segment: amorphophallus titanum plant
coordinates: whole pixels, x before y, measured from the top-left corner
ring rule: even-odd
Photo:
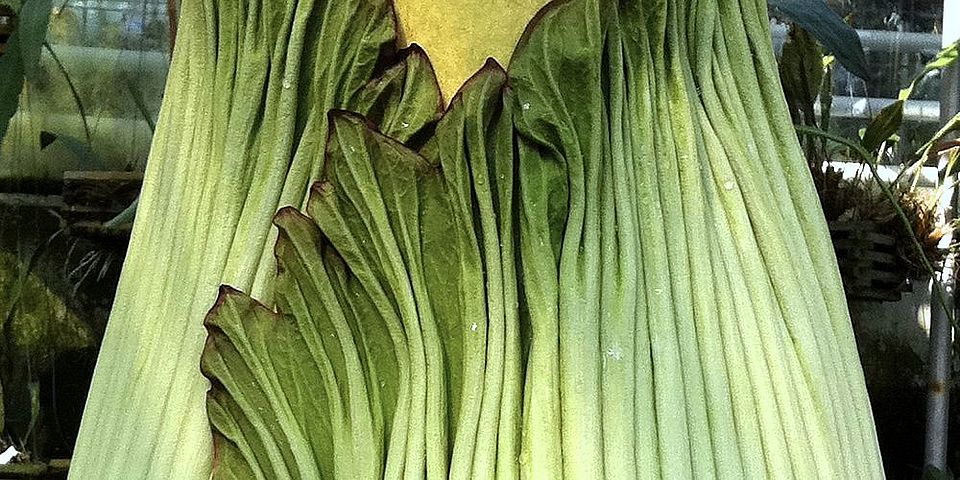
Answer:
[[[755,0],[571,0],[551,2],[527,26],[505,70],[492,60],[462,86],[445,111],[431,65],[416,46],[397,56],[393,7],[381,1],[183,2],[180,35],[124,273],[92,388],[71,473],[74,478],[205,478],[212,464],[216,478],[882,478],[872,418],[826,226],[782,96],[768,33],[765,5]],[[453,58],[450,73],[465,64]]]

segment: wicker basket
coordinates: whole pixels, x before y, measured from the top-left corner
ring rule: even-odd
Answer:
[[[911,290],[906,270],[898,260],[896,240],[893,236],[883,232],[883,226],[874,222],[866,221],[838,222],[829,222],[829,227],[846,295],[851,299],[877,301],[899,301],[903,293]]]

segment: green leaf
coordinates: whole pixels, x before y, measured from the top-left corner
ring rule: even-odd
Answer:
[[[940,70],[948,68],[957,62],[958,58],[960,58],[960,39],[943,48],[931,61],[927,63],[921,75],[928,73],[935,70]]]
[[[542,12],[521,40],[508,68],[517,134],[520,235],[520,277],[534,279],[522,287],[530,318],[530,350],[528,362],[530,370],[524,407],[523,438],[527,439],[520,452],[523,478],[601,478],[603,453],[601,381],[600,317],[600,291],[617,292],[617,286],[601,283],[599,266],[609,259],[601,256],[599,241],[599,228],[597,163],[607,133],[600,108],[604,101],[599,89],[604,61],[600,2],[574,2],[558,3]],[[669,438],[664,463],[684,455],[686,441],[671,431],[662,437]],[[556,421],[564,411],[578,411],[578,421]],[[613,76],[621,73],[625,60],[609,60]],[[626,387],[625,382],[617,381],[609,391],[615,399]],[[631,418],[622,418],[616,425],[634,424]],[[611,40],[611,51],[626,48]],[[631,443],[624,441],[619,448],[631,450]],[[640,396],[641,406],[650,399]],[[629,17],[638,21],[641,15]]]
[[[27,81],[36,78],[39,67],[42,48],[47,35],[47,31],[52,8],[52,0],[29,0],[24,3],[19,13],[17,21],[17,29],[14,34],[19,38],[19,48]]]
[[[949,135],[954,132],[960,131],[960,111],[950,119],[932,136],[930,140],[921,147],[917,152],[922,158],[928,156],[932,148],[936,146]]]
[[[206,323],[210,332],[202,363],[203,371],[219,381],[213,383],[208,402],[208,410],[212,424],[218,429],[214,448],[218,452],[236,449],[243,453],[253,453],[257,456],[251,459],[256,471],[271,478],[332,478],[332,470],[321,472],[314,458],[330,457],[332,452],[322,447],[330,444],[330,413],[327,409],[322,380],[317,369],[308,367],[314,362],[306,345],[289,318],[274,313],[235,291],[224,288]],[[296,388],[284,394],[283,387],[292,380],[294,385],[311,385],[312,395],[299,395]],[[238,466],[221,458],[220,470],[227,479]],[[235,400],[228,393],[244,388],[245,396]],[[262,437],[282,444],[262,444]],[[316,438],[316,443],[307,442],[307,438]],[[253,363],[246,363],[245,358],[251,358]]]
[[[4,138],[7,129],[11,118],[16,112],[18,107],[20,94],[23,89],[24,77],[24,70],[18,38],[15,33],[7,42],[7,52],[0,59],[0,141]]]
[[[363,317],[359,323],[350,302],[360,309],[366,304],[347,293],[356,282],[337,259],[325,261],[324,256],[337,256],[324,242],[314,222],[293,210],[282,210],[275,221],[282,232],[276,245],[280,269],[278,280],[278,315],[227,290],[221,294],[221,306],[208,317],[207,326],[213,330],[203,357],[204,372],[217,380],[210,395],[210,411],[242,411],[242,416],[235,413],[228,424],[213,414],[210,419],[219,433],[217,449],[222,445],[239,448],[256,470],[270,478],[335,478],[381,478],[384,437],[393,425],[394,413],[381,411],[381,397],[392,406],[397,395],[392,373],[397,367],[387,329],[375,316]],[[239,436],[231,436],[229,425],[235,423],[243,427],[248,423],[279,427],[266,438],[250,430]],[[245,444],[259,437],[268,443],[260,451]],[[230,471],[234,466],[222,463],[217,476]],[[362,294],[361,288],[350,293]]]
[[[369,129],[364,119],[345,113],[333,114],[323,183],[316,185],[307,209],[312,219],[287,208],[278,213],[276,313],[227,288],[205,322],[210,333],[202,358],[203,371],[213,382],[208,404],[219,459],[215,479],[255,472],[267,478],[397,478],[402,475],[432,476],[442,472],[517,472],[516,458],[519,451],[520,344],[510,214],[513,195],[509,187],[513,169],[501,161],[512,153],[509,117],[504,117],[502,99],[503,71],[491,64],[459,93],[420,155]],[[473,224],[473,211],[482,211],[480,224]]]
[[[897,100],[883,109],[873,118],[864,131],[862,135],[861,144],[868,152],[876,153],[880,146],[897,132],[902,124],[903,120],[903,114],[904,100]]]
[[[385,475],[391,478],[400,474],[416,476],[446,470],[445,434],[447,418],[442,399],[445,395],[442,352],[434,314],[427,300],[423,257],[420,248],[424,209],[433,202],[442,200],[436,170],[423,158],[368,129],[364,122],[356,117],[337,115],[332,118],[331,133],[327,148],[325,186],[319,190],[315,188],[307,209],[336,249],[352,268],[393,338],[405,337],[405,344],[393,341],[401,372],[398,399],[388,443],[395,455],[386,461]]]
[[[7,41],[6,53],[0,57],[0,141],[4,138],[11,118],[17,110],[25,78],[33,78],[39,65],[42,45],[45,39],[51,10],[51,0],[30,0],[25,2],[18,14],[17,28]]]
[[[65,135],[56,135],[52,141],[41,149],[38,160],[44,169],[51,172],[60,172],[74,170],[101,170],[109,168],[107,164],[100,155],[93,151],[87,143],[76,138]]]
[[[421,154],[441,170],[450,200],[449,222],[430,217],[423,223],[424,251],[432,254],[425,266],[426,280],[431,302],[436,313],[451,375],[449,382],[449,416],[454,419],[450,473],[454,477],[472,474],[480,478],[499,476],[514,478],[519,475],[520,419],[522,380],[521,325],[514,236],[516,231],[513,207],[516,192],[511,110],[503,96],[506,74],[494,60],[488,60],[481,70],[466,82],[454,97],[447,112]],[[451,238],[456,239],[456,247],[451,249]]]
[[[440,117],[444,108],[439,86],[432,66],[425,52],[418,45],[412,45],[402,52],[401,60],[361,91],[354,107],[356,111],[365,112],[368,119],[378,126],[382,133],[404,143],[423,141],[423,137],[429,134],[429,129]]]
[[[784,15],[811,34],[823,45],[826,50],[836,56],[837,60],[852,73],[862,79],[867,80],[871,78],[861,43],[856,31],[851,27],[822,0],[768,0],[767,4],[776,12]]]
[[[830,126],[832,104],[833,100],[833,70],[832,62],[824,62],[823,75],[821,82],[819,97],[820,107],[820,129],[829,130]]]
[[[816,125],[816,119],[814,109],[814,103],[821,89],[824,70],[822,56],[819,47],[813,38],[802,28],[792,25],[789,31],[789,36],[783,47],[779,62],[780,77],[788,107],[796,124]]]

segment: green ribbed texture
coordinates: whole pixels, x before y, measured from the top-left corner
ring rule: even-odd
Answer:
[[[283,81],[253,89],[268,98],[264,105],[221,98],[224,89],[199,89],[224,103],[205,104],[174,90],[166,103],[219,112],[228,106],[248,113],[245,134],[236,136],[234,123],[213,122],[210,132],[175,137],[268,153],[272,164],[310,159],[312,166],[275,172],[264,162],[243,170],[249,186],[240,195],[220,184],[209,187],[210,200],[231,199],[234,211],[205,210],[203,202],[176,203],[210,222],[183,231],[172,221],[137,226],[166,236],[139,262],[135,242],[124,276],[133,286],[131,265],[145,268],[138,279],[191,274],[219,256],[225,259],[202,292],[184,293],[182,280],[127,304],[119,301],[112,328],[125,318],[152,318],[182,325],[192,338],[158,329],[156,334],[191,350],[180,374],[191,381],[199,404],[205,385],[192,375],[200,345],[199,315],[210,304],[200,368],[211,384],[205,403],[213,436],[214,478],[459,479],[883,478],[873,422],[830,239],[781,91],[769,36],[765,4],[758,0],[569,0],[552,2],[532,21],[505,70],[492,60],[464,85],[436,124],[436,85],[426,59],[416,51],[345,104],[309,102],[271,108],[270,98],[294,95]],[[202,478],[210,452],[204,424],[171,439],[143,427],[102,454],[117,469],[140,447],[149,464],[130,478]],[[142,364],[105,350],[103,363],[135,375],[126,391],[105,383],[101,392],[138,399],[134,392],[170,392],[173,405],[186,399],[156,362]],[[197,404],[177,411],[151,409],[145,395],[128,410],[147,420],[164,418],[203,423]],[[236,240],[223,245],[197,240],[218,237],[209,225],[230,225]],[[249,31],[254,23],[232,23],[222,8],[201,17]],[[175,65],[174,72],[208,69],[199,53]],[[297,29],[280,21],[270,26],[294,46]],[[302,51],[324,51],[331,43],[307,34]],[[182,450],[159,453],[188,444],[199,460],[185,467]],[[156,262],[164,245],[181,264]],[[155,175],[156,186],[178,178],[175,171]],[[118,351],[138,352],[127,338]],[[226,284],[214,304],[215,280]],[[286,198],[291,178],[303,179]],[[310,12],[308,1],[289,8]],[[280,201],[262,200],[271,191]]]
[[[211,467],[211,437],[204,404],[208,384],[197,367],[205,335],[201,321],[216,298],[219,284],[231,284],[270,304],[276,268],[273,253],[276,230],[270,222],[280,206],[303,206],[310,183],[319,178],[330,109],[345,108],[361,112],[384,124],[397,138],[412,138],[440,115],[441,101],[432,70],[421,49],[396,52],[396,35],[390,3],[381,0],[241,1],[188,0],[182,3],[178,38],[127,257],[91,387],[70,472],[72,479],[206,479]]]

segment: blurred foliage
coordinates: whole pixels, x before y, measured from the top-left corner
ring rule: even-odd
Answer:
[[[944,135],[938,134],[915,143],[905,143],[898,134],[904,127],[904,104],[911,96],[916,85],[929,74],[950,66],[957,61],[958,43],[941,50],[910,82],[909,86],[898,91],[898,99],[863,124],[855,136],[847,136],[844,141],[856,147],[852,151],[846,144],[836,148],[823,136],[801,135],[801,141],[827,221],[868,221],[878,224],[896,238],[898,258],[902,268],[915,278],[926,277],[924,258],[937,269],[941,266],[948,249],[940,245],[942,238],[953,229],[954,223],[947,223],[939,212],[938,203],[946,185],[939,185],[934,189],[918,189],[916,181],[928,156]],[[779,60],[779,71],[787,103],[794,123],[802,128],[826,132],[831,122],[829,117],[831,96],[823,94],[832,74],[832,61],[824,55],[812,36],[796,25],[792,25]],[[858,175],[848,180],[829,163],[834,161],[875,162],[893,159],[909,160],[909,164],[902,167],[900,174],[890,185],[891,196],[871,175],[865,181]],[[954,164],[951,160],[940,172],[943,178],[948,178]],[[906,216],[909,229],[898,216],[898,209]],[[925,143],[925,148],[917,151],[909,146]],[[815,106],[818,102],[821,115],[817,116]],[[862,162],[860,172],[869,171]]]
[[[33,369],[40,371],[48,367],[59,352],[84,348],[92,343],[92,335],[89,327],[68,309],[64,301],[59,297],[35,274],[27,271],[26,265],[18,260],[14,255],[0,251],[0,318],[4,318],[2,352],[7,362],[12,359],[29,362]],[[3,365],[3,369],[8,370],[11,365]]]
[[[937,33],[942,32],[943,0],[828,0],[828,4],[848,20],[852,26],[858,29],[924,33]],[[898,90],[913,78],[933,56],[933,52],[918,52],[905,49],[895,48],[891,50],[866,50],[866,58],[874,75],[869,85],[849,75],[840,75],[836,77],[835,92],[849,95],[896,98]],[[918,88],[914,98],[936,101],[939,90],[939,76],[933,76],[926,84]]]
[[[0,58],[0,141],[8,130],[11,118],[18,109],[20,94],[26,78],[36,78],[42,43],[46,35],[51,0],[33,0],[18,10],[14,30],[6,42],[6,51]]]
[[[20,441],[21,447],[28,443],[37,444],[32,439],[39,414],[39,385],[36,378],[52,367],[58,355],[64,352],[86,348],[93,344],[93,335],[88,325],[80,320],[52,290],[35,274],[29,271],[29,262],[20,262],[16,256],[0,251],[0,318],[3,322],[0,326],[0,382],[3,393],[2,400],[6,433]]]
[[[45,38],[50,48],[43,51],[25,83],[11,86],[8,98],[19,98],[19,109],[13,117],[7,135],[0,144],[0,179],[35,178],[59,178],[65,169],[96,170],[133,170],[143,168],[149,151],[153,124],[159,111],[169,58],[169,36],[164,3],[152,1],[120,2],[93,0],[81,2],[70,1],[55,5],[49,18],[49,28]],[[65,138],[87,139],[89,131],[88,149],[96,155],[56,157],[43,149],[39,140],[42,132],[51,132]],[[85,158],[101,160],[90,164],[78,163]],[[0,75],[1,85],[10,76]]]
[[[779,16],[785,16],[794,24],[800,27],[814,38],[843,65],[852,73],[865,80],[871,77],[860,41],[859,37],[855,30],[849,25],[833,10],[823,0],[766,0],[772,13]],[[815,83],[819,84],[819,78]]]
[[[815,104],[821,89],[821,84],[825,74],[825,69],[822,55],[815,39],[802,28],[791,27],[788,34],[788,38],[783,47],[779,64],[779,73],[790,113],[794,123],[813,126],[818,124],[815,113]]]
[[[63,44],[78,45],[82,40],[81,19],[73,8],[58,8],[54,10],[50,20],[48,38],[58,44]]]
[[[850,17],[856,28],[884,30],[896,30],[918,32],[938,32],[942,30],[943,0],[826,0],[828,4],[843,17]]]
[[[827,221],[852,222],[868,221],[880,225],[880,230],[888,233],[895,238],[899,267],[906,271],[909,278],[928,278],[919,250],[915,248],[912,237],[920,243],[925,257],[936,268],[941,268],[949,250],[940,246],[942,238],[954,228],[954,223],[945,223],[937,208],[940,192],[936,190],[912,188],[908,183],[897,183],[891,187],[897,204],[911,222],[909,231],[898,217],[894,203],[885,194],[873,178],[864,179],[859,177],[844,179],[842,173],[829,166],[818,170],[811,170]]]

